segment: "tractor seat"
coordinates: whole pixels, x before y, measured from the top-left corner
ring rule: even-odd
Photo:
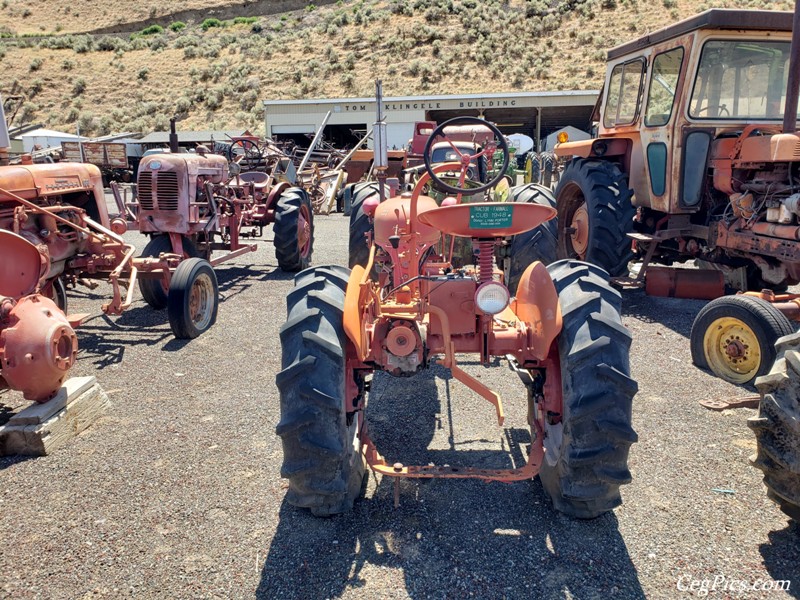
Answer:
[[[240,181],[245,184],[253,183],[256,189],[263,189],[269,184],[269,177],[266,172],[258,171],[250,171],[242,173],[238,176]]]
[[[515,235],[531,230],[557,215],[557,211],[553,208],[537,204],[502,202],[485,202],[483,203],[460,204],[434,208],[419,214],[419,221],[449,235],[474,238],[491,238]]]

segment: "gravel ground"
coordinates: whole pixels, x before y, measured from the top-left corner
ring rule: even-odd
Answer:
[[[71,310],[95,315],[79,330],[81,353],[75,375],[95,374],[114,403],[106,416],[51,457],[0,459],[0,596],[8,598],[85,598],[129,596],[140,598],[640,598],[678,598],[703,594],[677,590],[678,583],[721,577],[747,582],[792,579],[790,592],[712,592],[709,597],[773,598],[800,597],[800,533],[766,497],[759,473],[747,463],[755,444],[745,421],[754,410],[709,411],[697,405],[700,398],[731,398],[751,392],[717,380],[692,366],[687,335],[701,302],[650,298],[639,292],[625,292],[625,324],[633,332],[632,369],[640,390],[634,401],[634,425],[640,439],[629,456],[634,482],[623,490],[624,506],[591,522],[572,520],[553,511],[538,480],[510,485],[452,480],[401,483],[401,508],[393,509],[392,484],[370,476],[367,492],[351,514],[321,520],[284,502],[285,482],[278,477],[282,453],[274,428],[280,416],[274,377],[280,366],[278,329],[285,316],[284,294],[291,288],[291,277],[278,271],[271,242],[257,252],[217,269],[223,298],[216,327],[192,342],[173,341],[164,313],[152,311],[140,300],[122,317],[108,319],[99,312],[106,286],[92,292],[71,291]],[[525,425],[525,393],[516,376],[502,366],[490,370],[469,363],[466,368],[502,394],[507,410],[507,427],[497,427],[492,407],[439,369],[411,379],[376,378],[368,407],[374,437],[387,459],[503,467],[524,461],[522,449],[531,440]],[[317,218],[314,264],[346,263],[346,220],[335,216]],[[0,403],[13,407],[17,399],[4,393]]]

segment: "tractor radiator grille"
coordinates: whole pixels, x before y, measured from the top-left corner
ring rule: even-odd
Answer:
[[[158,172],[156,176],[156,188],[158,208],[165,211],[178,211],[178,176],[177,172],[163,171],[165,172]]]
[[[793,153],[793,158],[796,160],[800,160],[800,143],[798,143],[797,145],[796,143]]]
[[[152,183],[152,172],[143,172],[138,179],[138,200],[142,210],[153,210]]]

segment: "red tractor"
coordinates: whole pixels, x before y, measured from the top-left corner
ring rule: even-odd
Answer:
[[[494,262],[495,250],[508,236],[531,230],[557,214],[553,208],[532,203],[490,202],[462,203],[462,193],[488,192],[503,178],[509,155],[507,144],[497,128],[478,119],[464,118],[443,123],[433,132],[425,152],[426,171],[412,190],[368,207],[373,226],[365,241],[369,248],[367,265],[318,267],[301,272],[287,297],[288,317],[281,330],[282,368],[276,379],[281,399],[281,419],[276,432],[282,439],[284,459],[281,475],[290,481],[286,500],[322,516],[348,511],[361,491],[365,465],[390,478],[470,478],[507,482],[527,480],[538,474],[556,509],[579,518],[593,518],[621,504],[619,487],[632,480],[627,465],[629,446],[638,439],[631,425],[632,399],[638,388],[629,370],[630,334],[620,321],[620,294],[610,287],[607,274],[598,267],[575,260],[559,261],[547,267],[537,261],[526,268],[514,290],[508,288]],[[461,466],[408,465],[384,458],[369,433],[368,404],[369,381],[377,370],[396,377],[412,377],[438,363],[451,370],[452,376],[491,403],[501,426],[505,416],[500,396],[459,365],[460,355],[476,357],[486,368],[497,359],[506,360],[524,384],[532,443],[526,465],[511,469],[490,469]],[[464,186],[472,158],[453,145],[459,161],[433,166],[430,146],[446,127],[460,122],[490,127],[494,137],[480,152],[490,160],[496,150],[504,153],[504,166],[493,179],[477,188]],[[476,264],[453,268],[451,259],[454,238],[470,239]],[[430,182],[452,194],[439,205],[420,191]],[[455,184],[440,180],[448,171],[458,173]]]
[[[289,272],[299,271],[309,266],[313,249],[313,219],[311,201],[303,189],[292,186],[272,170],[239,172],[238,163],[232,163],[233,177],[229,172],[229,164],[225,156],[202,153],[196,154],[153,154],[141,161],[138,177],[138,200],[129,219],[128,228],[137,229],[151,238],[142,253],[142,258],[157,258],[163,255],[177,255],[185,258],[202,257],[214,266],[255,250],[257,246],[242,241],[261,237],[266,226],[274,223],[275,254],[281,269]],[[140,290],[147,303],[154,308],[162,308],[168,305],[168,281],[152,279],[140,279]],[[226,253],[212,258],[213,251],[222,251]]]

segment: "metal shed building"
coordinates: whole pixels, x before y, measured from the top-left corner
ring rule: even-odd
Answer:
[[[440,122],[458,116],[481,116],[497,124],[505,134],[523,133],[538,141],[545,138],[550,133],[568,125],[589,132],[591,115],[599,93],[598,91],[519,92],[481,94],[384,97],[384,111],[387,124],[389,148],[402,148],[412,136],[414,122],[428,120]],[[264,100],[266,135],[275,139],[288,138],[300,139],[315,132],[329,110],[331,114],[325,133],[327,140],[339,147],[351,146],[376,120],[376,102],[374,98],[338,98],[333,99],[281,100]]]

